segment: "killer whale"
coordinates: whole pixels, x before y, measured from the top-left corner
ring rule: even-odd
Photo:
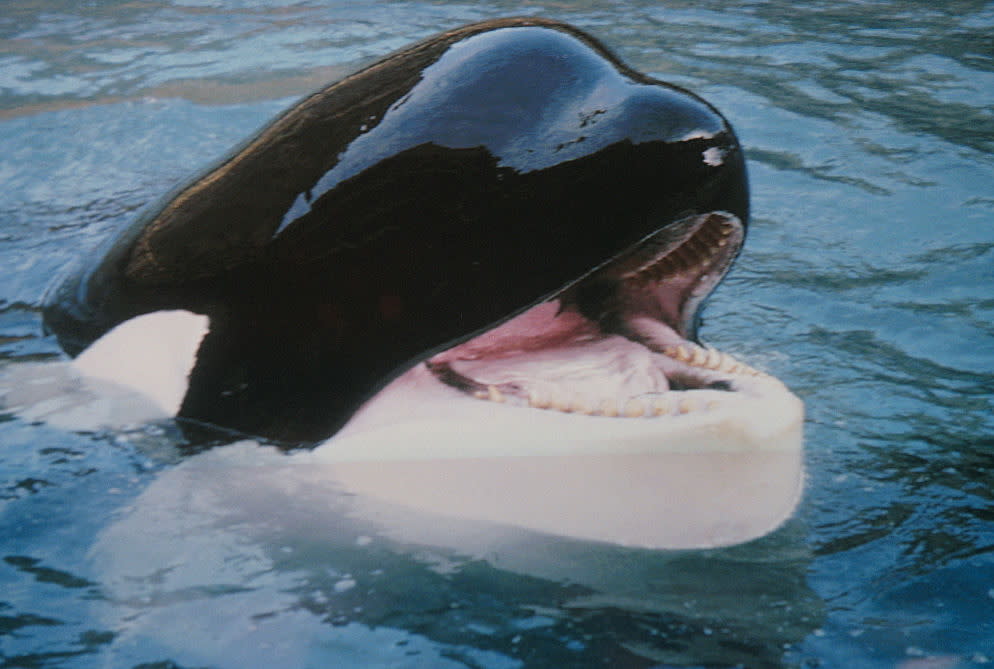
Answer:
[[[179,309],[207,316],[210,329],[200,345],[178,415],[278,440],[313,441],[332,435],[374,391],[428,357],[437,376],[451,386],[499,400],[512,396],[514,384],[482,383],[450,351],[501,324],[520,322],[529,308],[545,303],[599,325],[606,332],[641,342],[673,361],[667,387],[721,390],[722,378],[689,379],[691,366],[714,376],[742,371],[738,364],[693,346],[695,319],[701,303],[737,255],[748,221],[748,188],[742,151],[730,124],[715,108],[694,94],[632,71],[592,37],[568,25],[543,19],[521,18],[485,22],[442,33],[387,58],[302,100],[232,154],[170,193],[50,291],[44,309],[45,322],[67,352],[77,354],[116,326],[142,314]],[[675,300],[657,298],[656,285],[670,278],[683,287]],[[557,403],[540,397],[534,405]]]

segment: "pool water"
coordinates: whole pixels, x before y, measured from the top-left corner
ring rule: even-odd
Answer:
[[[748,156],[754,212],[745,252],[705,309],[702,338],[785,381],[806,402],[806,492],[796,515],[777,531],[741,546],[700,551],[649,551],[471,526],[423,527],[394,508],[354,514],[334,487],[272,449],[217,437],[203,454],[170,422],[130,430],[75,432],[0,411],[0,667],[906,667],[979,667],[994,662],[994,42],[994,4],[987,2],[758,2],[422,1],[105,0],[84,3],[37,0],[0,6],[0,366],[9,369],[59,359],[57,344],[42,332],[39,305],[50,280],[174,184],[231,147],[299,97],[370,60],[444,28],[495,16],[538,14],[569,21],[597,36],[636,68],[704,95],[732,120]]]

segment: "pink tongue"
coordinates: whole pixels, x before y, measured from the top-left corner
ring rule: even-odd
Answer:
[[[496,386],[505,394],[512,394],[526,399],[535,396],[550,401],[583,398],[597,406],[602,400],[612,400],[623,407],[625,400],[667,392],[669,385],[665,372],[666,358],[622,337],[598,335],[595,339],[570,342],[513,355],[449,361],[450,369],[485,386]]]
[[[622,336],[603,334],[595,324],[573,312],[559,312],[559,302],[552,302],[537,306],[497,328],[435,356],[430,362],[447,364],[453,371],[484,386],[498,386],[503,393],[510,393],[525,398],[536,396],[547,400],[584,398],[595,404],[607,399],[622,403],[628,399],[666,392],[669,388],[666,371],[672,372],[676,362]]]

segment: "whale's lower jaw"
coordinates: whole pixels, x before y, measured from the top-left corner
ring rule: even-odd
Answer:
[[[537,306],[497,328],[435,356],[403,374],[364,405],[343,429],[314,453],[346,487],[359,496],[445,516],[498,523],[562,536],[649,548],[704,548],[744,542],[770,532],[792,514],[803,486],[802,445],[803,404],[779,380],[686,338],[698,306],[725,272],[742,240],[737,220],[703,242],[694,233],[727,219],[704,216],[685,229],[686,236],[675,240],[650,240],[629,256],[613,262],[561,298]]]
[[[337,435],[322,445],[327,458],[338,461],[412,460],[451,458],[639,454],[799,452],[802,443],[803,403],[776,378],[765,374],[753,377],[745,390],[737,392],[713,391],[693,391],[694,410],[628,419],[526,408],[506,403],[479,400],[442,383],[422,363],[401,376],[365,404]]]
[[[395,380],[368,403],[337,435],[316,449],[312,457],[359,499],[378,501],[430,514],[516,527],[565,537],[654,549],[705,548],[739,543],[765,535],[792,515],[803,489],[802,402],[772,376],[758,377],[751,393],[730,393],[719,408],[685,414],[623,420],[524,408],[477,399],[439,382],[422,364]]]

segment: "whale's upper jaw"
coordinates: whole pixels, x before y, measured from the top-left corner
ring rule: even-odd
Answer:
[[[593,415],[641,417],[684,413],[728,400],[736,393],[756,390],[753,380],[761,373],[725,354],[693,342],[698,308],[723,277],[742,246],[745,227],[736,216],[723,211],[684,218],[653,234],[554,300],[535,307],[499,327],[431,358],[425,365],[439,381],[481,399],[532,407]]]

